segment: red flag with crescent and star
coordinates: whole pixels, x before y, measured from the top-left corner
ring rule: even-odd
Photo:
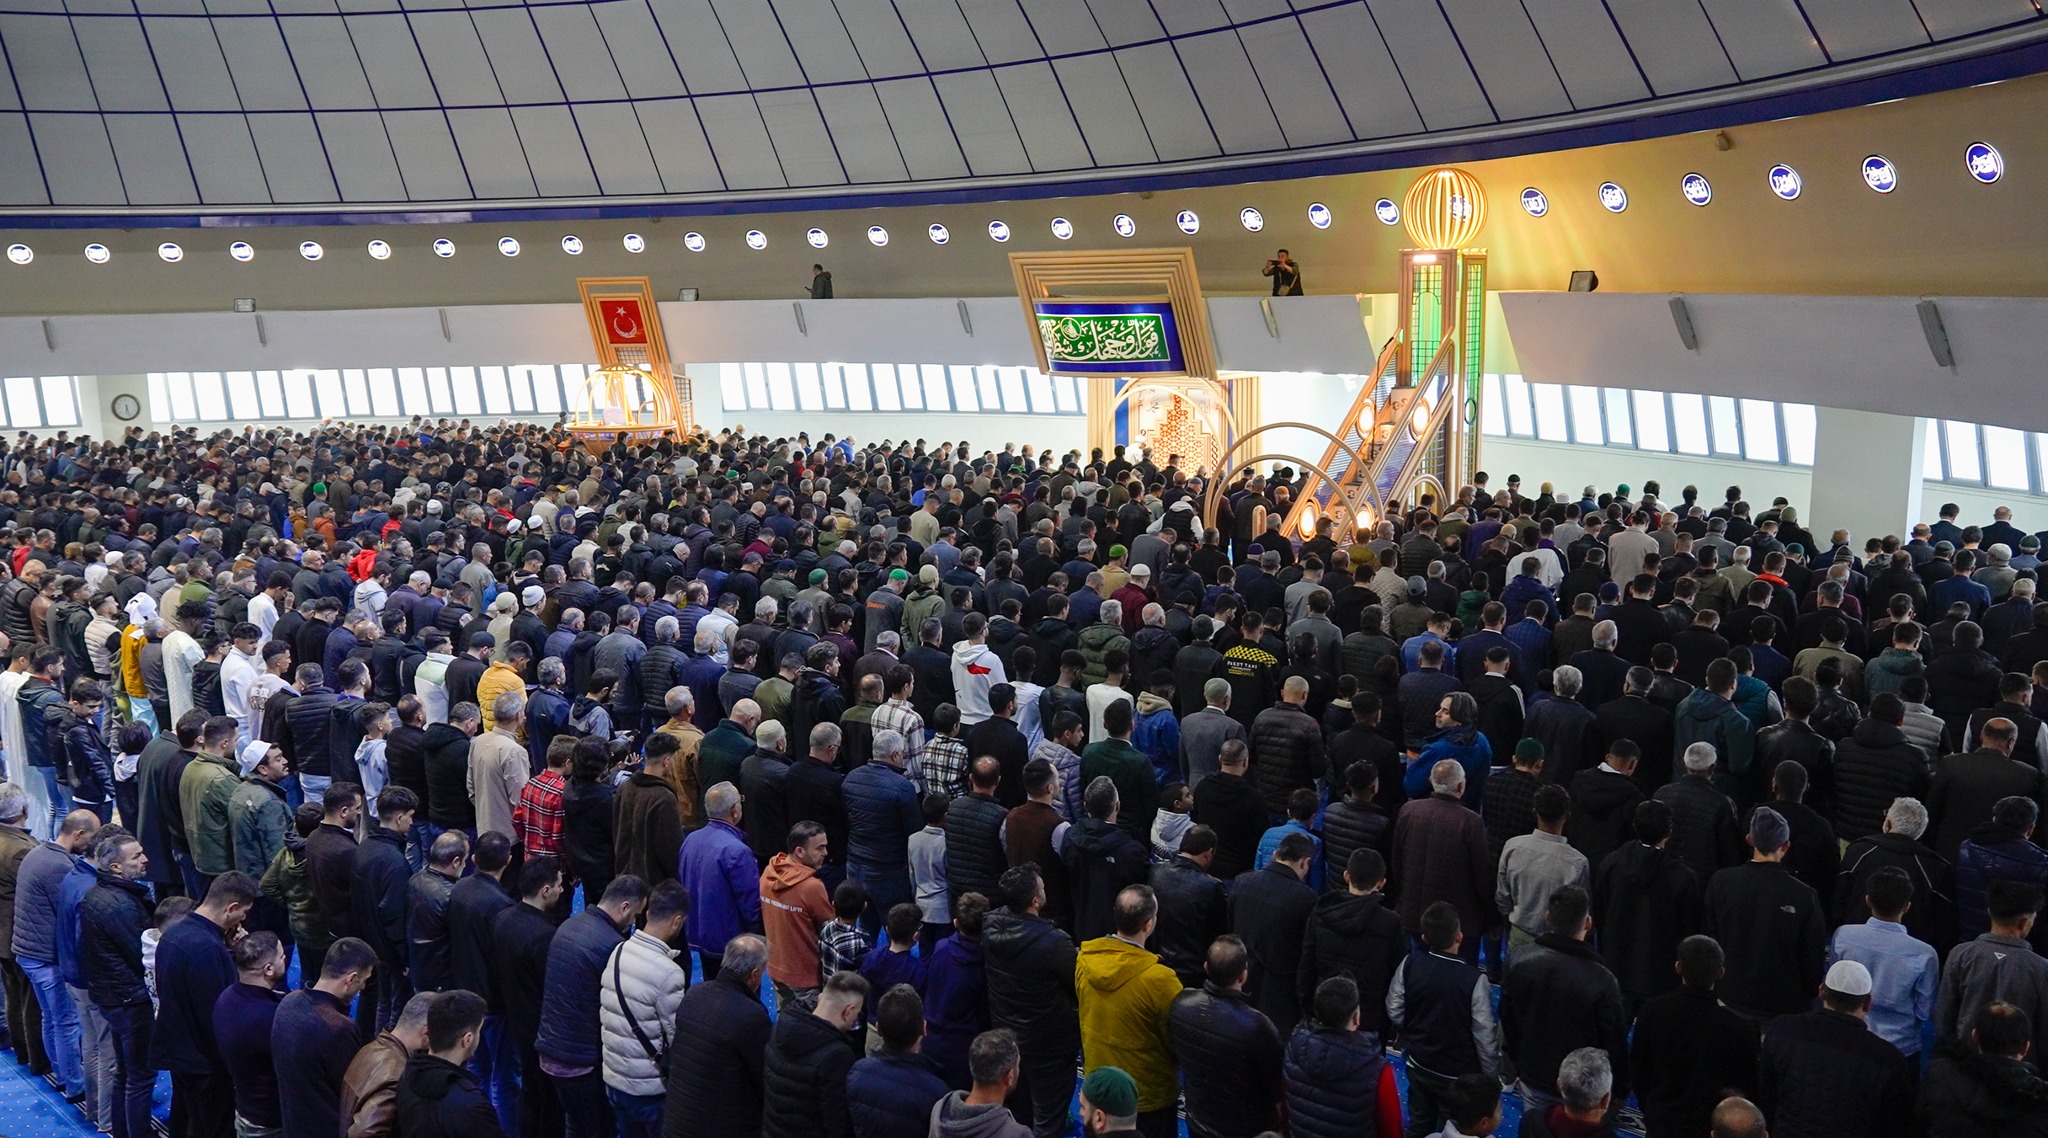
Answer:
[[[641,301],[637,298],[606,298],[600,302],[604,332],[611,343],[617,345],[647,345],[648,333]]]

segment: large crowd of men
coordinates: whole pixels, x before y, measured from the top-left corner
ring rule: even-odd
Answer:
[[[1903,536],[1815,538],[1792,507],[1588,487],[1578,498],[1486,479],[1355,533],[1282,531],[1299,484],[1287,469],[1211,487],[1177,460],[966,445],[716,436],[587,451],[559,429],[419,422],[39,439],[0,444],[0,984],[12,1057],[116,1138],[149,1134],[159,1072],[169,1072],[172,1138],[1052,1138],[1073,1133],[1214,1138],[1482,1138],[1518,1097],[1521,1138],[1598,1138],[1624,1126],[1658,1138],[1898,1138],[2048,1134],[2048,927],[2038,924],[2048,866],[2039,828],[2048,758],[2048,604],[2037,600],[2041,541],[2008,518],[1963,528],[1953,507]]]

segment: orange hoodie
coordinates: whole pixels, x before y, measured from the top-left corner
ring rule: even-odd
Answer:
[[[822,986],[817,939],[819,926],[834,918],[834,912],[823,883],[816,878],[815,871],[784,852],[776,854],[762,874],[760,882],[762,920],[770,951],[767,970],[771,979],[794,989],[810,989]]]

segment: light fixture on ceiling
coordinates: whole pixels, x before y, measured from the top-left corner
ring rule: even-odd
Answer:
[[[1610,212],[1618,214],[1626,210],[1628,203],[1628,196],[1624,188],[1616,182],[1603,182],[1598,188],[1597,196],[1601,206]]]
[[[1797,170],[1785,164],[1776,164],[1768,171],[1768,183],[1772,192],[1783,200],[1789,201],[1796,200],[1803,192],[1803,180]]]
[[[1184,234],[1193,235],[1197,234],[1200,228],[1200,220],[1198,214],[1190,209],[1183,209],[1176,214],[1176,225]]]
[[[111,253],[106,245],[98,243],[91,243],[85,247],[84,254],[88,261],[95,264],[106,264],[111,258]]]
[[[392,254],[392,247],[388,242],[381,239],[369,241],[366,248],[369,256],[379,261],[388,260]]]
[[[626,233],[622,239],[623,248],[630,254],[638,254],[644,252],[647,246],[645,238],[640,233]]]
[[[309,240],[301,243],[299,250],[301,257],[310,262],[316,262],[324,258],[324,247],[318,242]]]
[[[507,257],[517,257],[521,251],[521,244],[515,237],[509,235],[501,237],[497,243],[498,252]]]
[[[1713,200],[1713,188],[1710,181],[1704,175],[1691,171],[1681,178],[1681,192],[1686,201],[1698,207],[1705,207]]]
[[[25,244],[16,243],[9,246],[7,253],[9,261],[17,265],[26,265],[32,262],[34,258],[34,250]]]
[[[1333,219],[1332,211],[1324,203],[1317,202],[1310,204],[1306,213],[1312,226],[1319,229],[1327,229],[1331,226]],[[1398,221],[1398,210],[1396,210],[1396,221]]]
[[[691,231],[684,234],[683,243],[686,250],[694,253],[704,251],[707,242],[701,233]]]
[[[1260,232],[1264,227],[1265,223],[1262,213],[1254,207],[1247,206],[1240,210],[1239,218],[1242,226],[1249,232]]]
[[[807,231],[806,238],[809,244],[814,248],[821,249],[826,248],[829,243],[829,238],[826,232],[821,228],[812,228]]]
[[[928,228],[928,236],[934,244],[942,245],[947,244],[950,238],[949,230],[944,224],[934,222]]]
[[[584,244],[581,238],[572,234],[563,236],[560,243],[562,249],[566,254],[574,256],[582,254],[584,250]]]
[[[1056,239],[1064,241],[1072,238],[1074,231],[1072,224],[1067,218],[1055,216],[1051,221],[1050,225],[1051,231]]]
[[[868,227],[867,238],[874,247],[885,247],[889,241],[889,234],[885,227],[878,225]]]
[[[231,258],[239,262],[249,262],[254,258],[255,251],[250,243],[241,241],[232,243],[228,248],[228,252]]]
[[[1966,167],[1973,178],[1984,184],[1993,184],[2000,180],[2004,171],[2002,154],[1997,148],[1985,142],[1979,141],[1971,143],[1966,149]]]
[[[745,242],[751,249],[761,250],[767,246],[767,238],[761,230],[749,230],[745,235]]]
[[[1119,213],[1112,218],[1112,229],[1120,236],[1127,239],[1134,237],[1137,230],[1137,225],[1133,218],[1126,214]]]
[[[1010,239],[1011,233],[1010,228],[1007,223],[1000,220],[991,220],[988,226],[989,237],[998,242],[1006,242]]]
[[[178,263],[184,259],[184,251],[180,245],[172,242],[165,242],[158,246],[157,253],[161,260],[167,263]]]
[[[438,256],[445,258],[450,258],[454,256],[456,251],[455,243],[450,239],[442,238],[434,241],[432,245],[433,252]]]

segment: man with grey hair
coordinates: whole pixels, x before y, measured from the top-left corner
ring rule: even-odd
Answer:
[[[846,878],[862,883],[874,911],[885,915],[894,905],[914,900],[909,865],[909,838],[925,827],[918,789],[903,768],[908,748],[903,734],[885,727],[874,732],[871,760],[845,777],[841,790],[845,819]]]
[[[788,733],[786,725],[776,719],[764,719],[755,727],[753,751],[741,762],[738,786],[748,804],[744,833],[759,862],[765,863],[785,840],[791,819],[788,804]]]
[[[731,938],[761,926],[761,888],[759,868],[740,826],[742,814],[741,792],[731,782],[720,782],[705,792],[706,825],[685,837],[678,861],[678,878],[691,895],[691,908],[687,925],[689,945],[698,951],[706,979],[716,978],[722,966],[720,955]]]
[[[1619,628],[1613,620],[1601,620],[1592,629],[1592,647],[1574,654],[1567,663],[1581,675],[1577,698],[1589,711],[1623,695],[1626,675],[1631,663],[1618,652]],[[1644,651],[1644,663],[1648,662],[1648,652]]]
[[[759,995],[769,951],[766,939],[758,934],[740,934],[720,945],[718,955],[705,958],[723,962],[715,975],[707,968],[705,981],[692,987],[676,1010],[676,1038],[690,1044],[672,1049],[666,1072],[666,1118],[675,1122],[674,1134],[710,1133],[748,1135],[761,1133],[764,1104],[762,1066],[774,1025]],[[696,921],[694,908],[690,923],[694,942]],[[705,1120],[720,1120],[715,1131]]]
[[[1892,802],[1885,813],[1882,831],[1851,842],[1844,852],[1829,914],[1836,926],[1866,920],[1870,915],[1866,901],[1868,881],[1881,869],[1892,867],[1902,870],[1914,887],[1913,901],[1902,922],[1910,935],[1944,953],[1955,943],[1956,900],[1953,864],[1920,841],[1931,822],[1926,807],[1917,799],[1902,796]]]
[[[836,723],[820,722],[810,729],[806,755],[792,759],[786,781],[789,823],[808,820],[824,826],[829,839],[828,860],[818,868],[818,875],[829,893],[844,878],[848,836],[847,814],[843,792],[844,776],[837,768],[844,740],[842,729]]]
[[[1712,744],[1703,741],[1690,744],[1681,758],[1685,776],[1658,789],[1653,797],[1672,809],[1672,832],[1668,847],[1705,882],[1718,870],[1739,863],[1743,857],[1742,837],[1737,824],[1734,803],[1712,783],[1718,756]]]
[[[1205,779],[1220,770],[1220,750],[1227,741],[1249,742],[1245,726],[1229,714],[1232,691],[1230,681],[1221,677],[1211,677],[1201,686],[1205,707],[1181,720],[1181,759],[1191,792]]]
[[[512,690],[499,693],[492,702],[493,726],[473,739],[469,750],[467,788],[475,806],[478,832],[492,830],[513,834],[513,813],[530,773],[530,757],[515,733],[522,719],[526,698],[523,690]]]
[[[1559,1067],[1558,1086],[1563,1103],[1545,1108],[1533,1102],[1527,1109],[1517,1138],[1611,1138],[1617,1131],[1605,1120],[1613,1100],[1614,1076],[1611,1060],[1605,1051],[1595,1047],[1581,1047],[1566,1055]]]
[[[1462,801],[1468,776],[1456,758],[1436,761],[1428,773],[1429,796],[1405,803],[1396,819],[1392,839],[1392,877],[1403,882],[1397,907],[1408,935],[1420,936],[1423,911],[1440,900],[1453,906],[1467,935],[1458,951],[1464,959],[1477,963],[1480,936],[1499,927],[1494,901],[1496,863],[1481,816]]]
[[[1548,782],[1567,784],[1578,772],[1596,767],[1603,752],[1596,715],[1580,697],[1584,676],[1578,667],[1566,663],[1554,669],[1552,679],[1554,698],[1537,702],[1527,710],[1524,722],[1524,737],[1539,740],[1544,746],[1545,761],[1543,779]],[[1608,651],[1608,657],[1621,662]]]

